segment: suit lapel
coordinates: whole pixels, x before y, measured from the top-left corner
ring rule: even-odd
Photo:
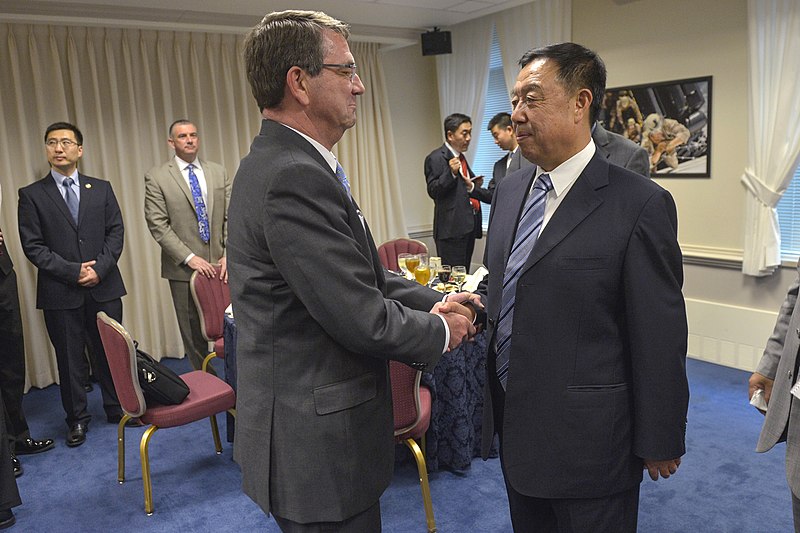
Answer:
[[[42,181],[43,187],[46,193],[58,209],[69,223],[73,229],[77,230],[77,226],[67,206],[65,201],[58,188],[52,176],[49,172]],[[79,201],[79,222],[80,220],[80,214],[83,210],[81,207]]]
[[[170,174],[172,178],[183,192],[193,211],[195,210],[194,202],[192,193],[177,164],[173,158],[169,163]]]
[[[602,154],[596,153],[573,185],[560,205],[540,235],[524,267],[523,272],[529,269],[546,255],[572,232],[572,230],[603,203],[602,196],[596,191],[608,184],[608,164]]]
[[[511,248],[514,242],[516,230],[521,212],[531,186],[536,167],[532,166],[529,172],[522,172],[510,173],[503,179],[504,195],[512,199],[508,209],[492,209],[493,217],[490,225],[508,229],[499,233],[493,231],[491,243],[497,237],[502,238],[501,249],[503,251],[502,266],[504,272],[507,263]]]

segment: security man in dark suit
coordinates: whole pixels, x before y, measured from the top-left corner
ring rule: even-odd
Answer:
[[[94,372],[102,389],[103,403],[108,422],[117,424],[122,416],[96,323],[96,312],[103,311],[117,321],[122,321],[122,297],[126,292],[117,263],[123,249],[124,229],[120,209],[109,182],[78,173],[77,164],[83,153],[83,136],[77,127],[64,121],[48,126],[44,137],[47,157],[52,170],[40,180],[19,190],[19,232],[25,256],[38,268],[37,291],[37,308],[43,310],[47,331],[56,353],[62,402],[68,427],[67,446],[83,445],[91,416],[88,412],[84,382],[88,373],[84,350],[88,344]]]

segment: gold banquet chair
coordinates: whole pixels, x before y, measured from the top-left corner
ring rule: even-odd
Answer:
[[[215,349],[206,356],[202,364],[202,370],[205,371],[211,359],[218,357],[224,360],[224,320],[225,310],[231,303],[229,284],[219,279],[219,269],[215,267],[213,279],[206,277],[194,271],[190,279],[190,290],[199,315],[202,334],[207,341],[213,343]]]
[[[124,414],[118,426],[118,481],[123,484],[125,472],[125,449],[124,434],[126,421],[137,416],[144,424],[150,425],[141,438],[140,451],[144,491],[145,511],[150,516],[153,512],[153,502],[148,450],[151,438],[158,429],[181,426],[205,418],[210,419],[216,453],[221,455],[222,449],[215,414],[234,408],[235,394],[232,388],[222,380],[209,373],[197,370],[182,374],[181,378],[189,385],[190,393],[180,405],[146,405],[138,380],[135,349],[132,338],[123,326],[103,312],[98,312],[97,324],[112,376],[113,383]]]
[[[424,447],[424,436],[430,424],[431,412],[431,392],[426,386],[420,386],[421,372],[397,361],[389,361],[393,406],[395,443],[404,443],[411,451],[417,464],[426,519],[428,532],[433,533],[437,531],[433,511],[427,472],[427,467],[424,455],[415,439],[423,439]]]

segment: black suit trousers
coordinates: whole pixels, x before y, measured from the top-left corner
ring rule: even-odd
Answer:
[[[88,424],[91,419],[87,409],[87,400],[84,384],[88,375],[87,362],[83,351],[88,346],[94,373],[99,382],[102,392],[104,409],[107,416],[116,416],[122,413],[112,381],[106,357],[96,324],[96,314],[101,310],[117,321],[122,322],[122,302],[119,298],[104,302],[97,302],[87,295],[83,305],[75,309],[53,310],[44,310],[45,322],[48,334],[56,352],[62,405],[66,414],[66,423],[70,426],[76,423]]]
[[[0,510],[5,510],[20,505],[21,501],[16,482],[11,459],[11,451],[8,445],[5,425],[0,424]],[[0,409],[5,409],[2,399],[2,395],[0,395]]]
[[[0,355],[0,389],[2,393],[2,399],[5,406],[4,415],[7,434],[13,452],[13,443],[18,440],[23,440],[30,436],[22,405],[25,377],[24,338],[18,298],[17,279],[14,270],[10,270],[6,275],[0,274],[0,333],[3,339],[3,349]]]
[[[442,258],[442,264],[453,266],[459,265],[467,267],[468,274],[470,270],[471,259],[473,254],[475,239],[474,234],[468,234],[461,238],[453,239],[436,239],[437,254]]]

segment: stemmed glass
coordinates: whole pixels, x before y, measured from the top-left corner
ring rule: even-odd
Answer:
[[[458,288],[458,292],[461,292],[463,283],[466,281],[466,266],[452,266],[451,279],[457,284]]]
[[[432,275],[427,254],[416,254],[419,259],[419,263],[414,270],[414,274],[416,281],[422,285],[427,285],[430,280]]]
[[[406,279],[410,279],[411,273],[408,268],[407,262],[409,258],[413,257],[414,254],[406,253],[400,253],[397,257],[398,267]]]
[[[441,265],[436,271],[436,275],[438,279],[443,285],[443,292],[447,292],[447,284],[450,280],[452,270],[450,265]]]

